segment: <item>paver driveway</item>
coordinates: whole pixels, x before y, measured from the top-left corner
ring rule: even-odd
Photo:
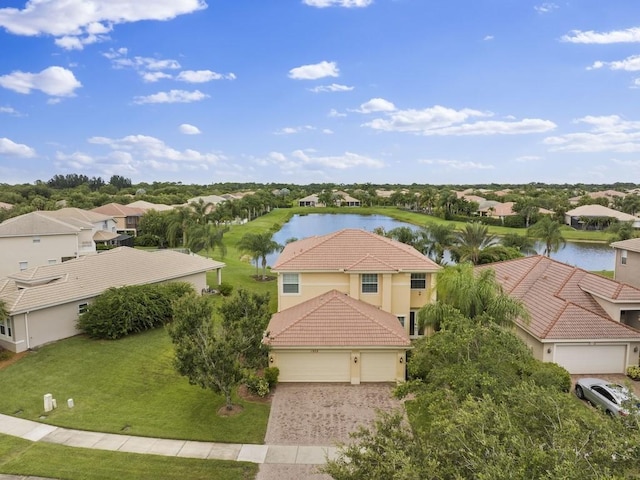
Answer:
[[[359,385],[315,383],[293,383],[291,384],[279,384],[273,397],[265,443],[283,445],[334,445],[338,442],[349,442],[349,434],[361,426],[371,425],[378,410],[389,411],[403,407],[401,402],[392,397],[393,384],[363,384]]]

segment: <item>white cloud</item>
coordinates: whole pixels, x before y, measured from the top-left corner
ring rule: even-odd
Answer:
[[[623,60],[607,62],[602,61],[598,61],[594,62],[592,66],[587,68],[590,70],[603,68],[607,67],[611,70],[638,71],[640,71],[640,55],[634,55],[628,57]]]
[[[557,125],[549,120],[535,119],[509,120],[484,120],[469,122],[474,118],[492,117],[492,113],[469,109],[458,110],[436,105],[436,106],[420,110],[411,109],[407,110],[398,110],[388,113],[386,118],[377,118],[363,125],[378,130],[393,132],[404,132],[430,136],[435,135],[485,135],[539,133],[554,129]]]
[[[537,13],[542,14],[553,12],[552,11],[559,8],[557,4],[552,3],[548,2],[546,2],[539,5],[533,7]]]
[[[300,162],[306,167],[319,167],[330,168],[340,170],[344,170],[357,167],[376,168],[380,168],[384,167],[384,163],[378,160],[357,154],[346,152],[342,155],[338,156],[314,156],[309,154],[315,153],[301,150],[292,151],[292,156]]]
[[[579,152],[583,153],[602,152],[635,153],[640,151],[640,121],[627,121],[617,115],[608,116],[589,116],[574,120],[575,124],[584,124],[590,127],[588,131],[544,138],[544,143],[550,146],[550,151]]]
[[[328,92],[341,92],[350,91],[354,90],[354,87],[333,83],[330,85],[325,85],[319,86],[309,89],[311,91],[315,93]]]
[[[171,103],[190,103],[200,101],[210,96],[197,90],[193,91],[177,90],[171,90],[167,92],[158,92],[158,93],[146,96],[138,96],[134,98],[134,103],[138,104]]]
[[[542,160],[542,157],[534,155],[524,155],[526,156],[521,156],[516,158],[515,161],[521,163],[533,162],[537,161]]]
[[[330,129],[324,129],[323,128],[322,133],[325,134],[329,135],[334,134],[334,131]]]
[[[203,83],[215,80],[219,80],[224,79],[233,80],[237,77],[232,73],[226,74],[222,74],[208,70],[201,70],[195,71],[191,70],[187,70],[181,72],[176,78],[177,80],[192,83]]]
[[[9,139],[5,137],[0,137],[0,155],[3,155],[20,158],[32,158],[36,156],[36,151],[32,148],[24,144],[20,144],[16,143]]]
[[[279,135],[288,135],[303,132],[301,131],[306,131],[315,130],[314,126],[306,125],[305,126],[287,127],[285,127],[275,132],[274,133],[274,134]]]
[[[623,30],[616,30],[608,32],[601,32],[574,30],[560,38],[565,42],[581,44],[600,44],[623,43],[635,43],[640,42],[640,26]]]
[[[154,83],[162,79],[169,79],[174,78],[169,74],[167,74],[163,72],[140,72],[140,74],[144,81],[148,83]]]
[[[310,6],[320,8],[332,7],[334,6],[348,8],[363,8],[368,6],[372,4],[374,0],[303,0],[303,4]]]
[[[328,114],[329,117],[334,118],[345,117],[348,115],[340,112],[335,109],[331,109]]]
[[[200,129],[197,127],[193,125],[189,124],[181,124],[179,127],[179,131],[184,134],[189,135],[197,135],[202,133]]]
[[[373,98],[368,101],[360,105],[360,109],[355,110],[361,113],[386,112],[391,112],[397,109],[393,103],[381,98]]]
[[[430,165],[437,165],[446,167],[457,170],[486,170],[496,168],[492,165],[489,165],[476,162],[466,161],[465,162],[456,160],[438,159],[425,159],[421,160],[418,160],[418,163]]]
[[[31,73],[16,71],[6,75],[0,76],[0,86],[24,94],[29,94],[33,90],[39,90],[48,95],[54,96],[65,97],[74,96],[76,89],[82,86],[71,71],[59,66],[53,66],[45,69],[38,73]]]
[[[7,7],[0,9],[0,26],[10,33],[17,35],[30,36],[48,35],[53,36],[60,47],[68,49],[82,49],[84,45],[107,39],[106,33],[110,32],[115,25],[147,20],[163,21],[172,19],[179,15],[188,14],[207,7],[204,0],[87,0],[28,0],[23,9]]]
[[[323,61],[316,64],[305,65],[291,69],[289,72],[289,78],[295,79],[312,80],[328,77],[339,77],[339,71],[336,62],[331,62]]]
[[[0,107],[0,113],[3,113],[17,115],[18,113],[14,108],[10,107]]]
[[[483,39],[483,40],[488,41],[495,39],[493,35],[486,35]]]

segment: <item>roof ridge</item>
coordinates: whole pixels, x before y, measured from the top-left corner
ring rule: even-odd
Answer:
[[[338,296],[333,293],[342,293],[335,289],[329,291],[314,298],[318,300],[318,304],[314,307],[308,310],[304,315],[300,315],[295,321],[291,322],[278,332],[273,335],[277,336],[287,331],[291,328],[296,325],[303,320],[310,314],[316,311],[327,303],[331,298],[335,298]],[[303,304],[297,304],[290,308],[294,308],[299,305],[305,305]],[[270,334],[268,338],[272,337]]]
[[[403,336],[399,335],[391,329],[385,325],[381,324],[376,318],[370,315],[363,311],[363,309],[359,308],[360,304],[369,306],[373,308],[377,308],[374,305],[363,302],[353,298],[347,295],[350,299],[354,300],[353,304],[353,308],[355,309],[370,320],[386,331],[390,333],[397,338],[403,340],[407,340]],[[384,312],[393,315],[392,313],[381,310]]]
[[[538,256],[530,257],[535,259],[534,263],[533,264],[518,281],[514,285],[510,290],[509,293],[513,292],[523,281],[527,277],[530,272],[542,262],[545,257],[540,255],[536,255]],[[518,260],[520,259],[514,259],[514,261]]]
[[[355,266],[363,262],[365,259],[370,258],[376,260],[377,262],[386,266],[393,270],[398,270],[398,268],[392,266],[392,265],[376,256],[371,254],[372,253],[367,252],[365,255],[345,268],[345,271],[353,269]]]
[[[542,334],[541,338],[546,338],[546,337],[549,332],[556,324],[563,314],[564,314],[571,302],[561,299],[559,299],[564,301],[564,307],[559,310],[557,314],[549,324],[545,330],[543,332],[543,336]],[[586,309],[579,307],[583,310],[585,310]],[[579,305],[574,305],[577,306]]]

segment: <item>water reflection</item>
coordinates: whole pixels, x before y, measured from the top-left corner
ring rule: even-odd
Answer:
[[[309,214],[307,215],[295,215],[272,237],[279,243],[284,244],[291,238],[302,239],[310,236],[323,235],[346,228],[358,228],[371,231],[378,227],[383,227],[386,231],[399,227],[408,227],[415,230],[419,227],[381,215],[335,214]],[[614,253],[612,248],[605,244],[578,242],[568,242],[565,247],[550,256],[556,260],[591,271],[608,270],[614,270]],[[273,265],[279,254],[273,254],[267,258],[269,265]],[[540,253],[545,249],[541,244],[535,249]]]

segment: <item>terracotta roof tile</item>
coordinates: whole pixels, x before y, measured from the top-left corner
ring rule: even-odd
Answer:
[[[640,339],[640,332],[611,318],[595,299],[594,295],[613,301],[627,301],[640,303],[640,290],[543,256],[533,256],[476,267],[478,269],[493,268],[496,273],[496,278],[507,293],[523,301],[531,317],[528,324],[520,322],[521,327],[540,339]]]
[[[321,347],[334,346],[369,346],[410,347],[410,340],[396,317],[367,303],[354,299],[336,289],[312,299],[274,314],[268,326],[269,336],[264,342],[275,347],[317,346]]]
[[[411,246],[402,243],[361,229],[344,229],[327,235],[311,237],[291,243],[286,246],[273,266],[273,271],[371,271],[381,267],[385,271],[437,272],[441,267]]]

